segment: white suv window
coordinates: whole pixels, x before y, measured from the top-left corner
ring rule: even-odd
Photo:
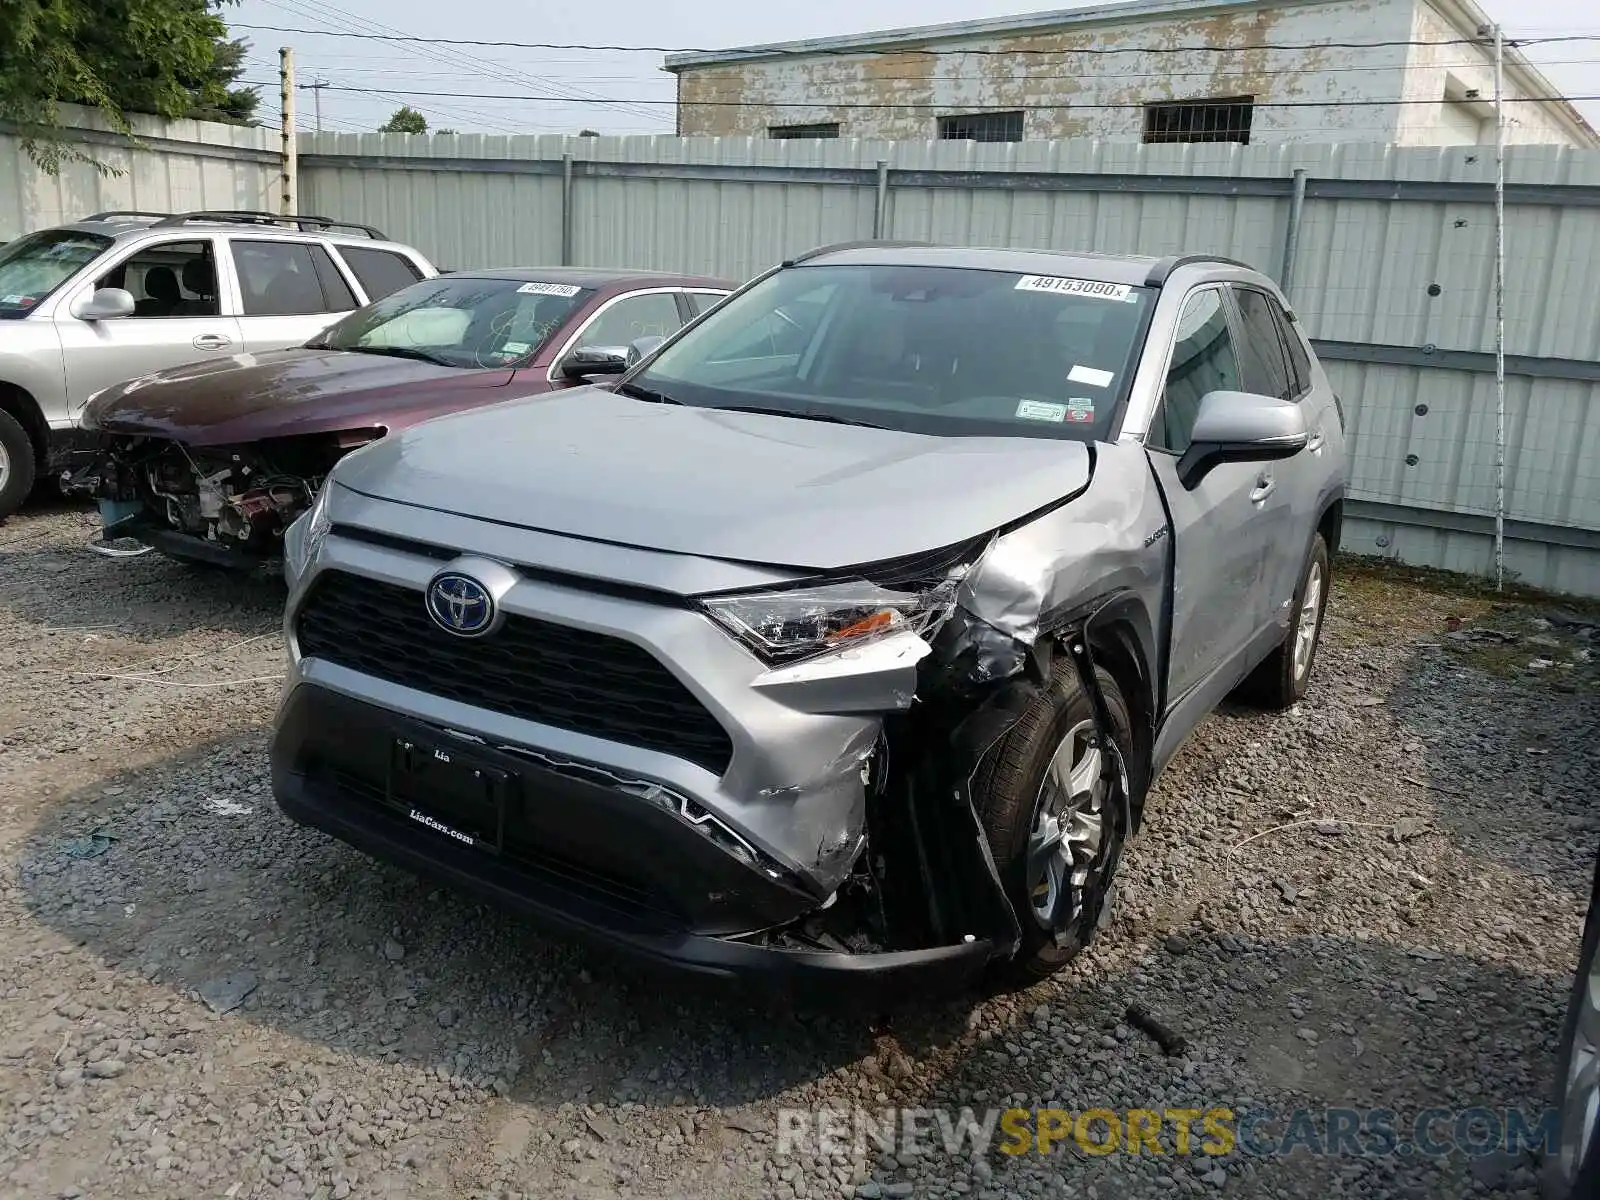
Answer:
[[[240,284],[243,316],[288,316],[347,312],[359,307],[353,293],[322,244],[235,238],[230,242]]]
[[[146,244],[97,280],[95,288],[118,288],[128,291],[135,300],[134,318],[157,319],[191,317],[214,317],[220,314],[213,243],[209,238]]]

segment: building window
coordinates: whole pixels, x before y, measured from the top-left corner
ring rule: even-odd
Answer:
[[[1172,143],[1235,142],[1249,145],[1253,108],[1253,96],[1146,104],[1143,139],[1144,143]]]
[[[979,142],[1018,142],[1023,140],[1023,112],[1014,111],[938,117],[937,122],[937,135],[940,140],[967,140]]]
[[[773,139],[827,139],[840,137],[840,122],[820,122],[814,123],[768,126],[769,137]]]

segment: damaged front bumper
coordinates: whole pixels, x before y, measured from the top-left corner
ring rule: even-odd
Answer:
[[[762,915],[771,923],[817,907],[815,898],[794,884],[739,862],[662,806],[642,802],[638,795],[545,762],[494,748],[454,742],[437,727],[398,719],[386,710],[304,684],[287,698],[272,751],[272,781],[281,809],[295,821],[320,829],[373,856],[470,892],[567,933],[624,950],[644,960],[706,976],[748,979],[824,998],[843,980],[857,1000],[863,987],[884,989],[884,999],[961,986],[981,973],[995,952],[991,943],[974,939],[945,946],[873,953],[836,952],[785,945],[773,938],[707,931]],[[515,780],[513,825],[497,845],[469,845],[411,817],[369,782],[385,771],[384,761],[397,735],[417,745],[460,747],[472,760]],[[684,900],[693,897],[699,912],[684,912]]]

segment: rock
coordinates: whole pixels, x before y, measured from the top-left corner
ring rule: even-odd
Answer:
[[[1425,984],[1417,987],[1415,991],[1415,996],[1419,1001],[1431,1003],[1438,1000],[1438,993],[1434,988]]]
[[[449,1006],[444,1006],[439,1009],[436,1015],[437,1024],[442,1028],[450,1028],[457,1023],[458,1015],[455,1009]]]
[[[1182,956],[1190,950],[1192,944],[1189,939],[1180,933],[1173,933],[1167,937],[1164,944],[1167,952],[1175,956]]]
[[[256,975],[248,971],[241,971],[204,982],[198,990],[201,999],[212,1011],[220,1015],[230,1012],[242,1005],[246,997],[256,990],[258,983]]]
[[[1285,902],[1292,905],[1300,894],[1300,890],[1286,880],[1282,879],[1274,879],[1274,885]]]
[[[92,1077],[100,1079],[113,1079],[122,1075],[126,1070],[126,1063],[119,1059],[113,1058],[106,1058],[91,1064],[87,1068],[87,1073]]]
[[[383,957],[391,963],[399,963],[404,959],[406,952],[405,947],[399,942],[391,938],[384,942],[382,948]]]
[[[54,1081],[57,1086],[63,1088],[68,1088],[80,1082],[84,1076],[83,1070],[75,1068],[67,1068],[57,1072],[54,1077]]]

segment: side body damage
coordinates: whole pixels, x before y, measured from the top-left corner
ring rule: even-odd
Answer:
[[[1105,784],[1127,830],[1136,827],[1143,797],[1113,738],[1095,667],[1112,672],[1137,712],[1136,753],[1149,753],[1160,708],[1161,615],[1170,573],[1167,538],[1154,536],[1167,520],[1142,447],[1131,444],[1096,445],[1092,481],[1083,492],[1016,530],[999,530],[962,580],[951,614],[930,637],[908,687],[887,686],[875,699],[883,714],[881,735],[871,745],[848,747],[840,763],[860,767],[867,789],[864,849],[839,888],[840,901],[783,929],[759,935],[763,943],[795,949],[857,953],[870,948],[898,952],[962,945],[987,947],[983,959],[1005,961],[1018,949],[1021,919],[1002,884],[995,858],[974,807],[973,781],[980,765],[1052,678],[1054,661],[1066,657],[1095,706]],[[1091,887],[1091,925],[1104,919],[1109,891]],[[1114,873],[1118,842],[1094,875],[1107,880]],[[1095,564],[1093,573],[1073,569],[1078,562]]]

